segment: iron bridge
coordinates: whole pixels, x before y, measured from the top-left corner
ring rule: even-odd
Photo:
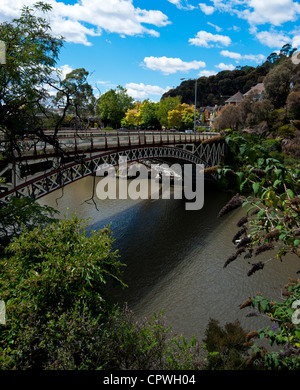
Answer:
[[[0,177],[5,177],[5,183],[1,183],[0,194],[0,201],[5,203],[10,196],[22,197],[27,196],[38,199],[73,182],[90,175],[95,175],[99,169],[107,165],[117,166],[121,158],[126,158],[128,162],[147,161],[166,162],[170,164],[179,163],[203,164],[206,172],[219,165],[225,155],[225,145],[219,133],[211,132],[194,133],[172,132],[168,131],[104,132],[60,133],[57,139],[60,153],[57,148],[39,139],[29,138],[18,141],[18,147],[21,153],[14,152],[14,158],[5,158],[6,152],[10,147],[9,141],[4,139],[0,140],[0,152],[4,157],[0,166]]]

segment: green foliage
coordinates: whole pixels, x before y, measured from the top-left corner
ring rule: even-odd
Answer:
[[[97,102],[97,106],[96,110],[100,118],[103,122],[105,126],[109,125],[116,128],[121,126],[121,121],[125,115],[127,110],[133,108],[133,99],[127,93],[125,88],[118,86],[117,90],[112,89],[104,94],[100,96]]]
[[[173,97],[166,97],[161,99],[157,112],[157,117],[159,121],[161,126],[167,128],[169,124],[168,121],[168,115],[169,111],[174,110],[177,105],[181,103],[181,97],[179,96],[175,96]]]
[[[300,287],[299,280],[291,280],[287,285],[285,295],[288,297],[282,302],[275,302],[258,295],[250,300],[247,305],[254,307],[260,312],[269,317],[273,324],[272,326],[268,326],[255,332],[254,336],[268,341],[271,347],[277,345],[275,352],[272,348],[268,350],[257,343],[252,346],[253,354],[251,360],[252,364],[261,364],[266,370],[299,370],[300,366],[300,305]]]
[[[55,221],[54,215],[58,212],[49,206],[42,206],[32,198],[24,197],[22,198],[10,197],[7,203],[0,208],[0,243],[2,247],[7,245],[12,239],[20,235],[23,229],[32,230],[38,226],[43,228],[50,223]]]
[[[242,67],[239,69],[222,71],[214,75],[207,77],[200,77],[197,81],[197,88],[198,92],[197,99],[197,107],[202,107],[218,105],[223,105],[228,96],[233,96],[236,92],[240,91],[243,93],[249,92],[250,88],[254,86],[258,83],[262,82],[263,78],[274,65],[267,61],[256,68],[252,67]],[[172,97],[181,96],[181,102],[191,105],[195,103],[195,80],[185,80],[177,87],[166,92],[162,97],[163,101],[165,98]]]
[[[211,319],[206,329],[204,341],[205,348],[208,352],[207,361],[204,368],[211,370],[242,370],[248,368],[245,363],[249,357],[249,352],[250,344],[245,343],[246,337],[246,333],[242,328],[237,320],[232,323],[227,323],[223,329],[219,324],[219,321]]]
[[[264,84],[267,98],[272,102],[275,108],[280,108],[285,106],[287,98],[290,92],[290,86],[292,81],[293,71],[295,66],[289,58],[286,58],[283,62],[270,71],[267,75],[264,80]]]
[[[194,106],[190,106],[184,103],[182,104],[178,104],[174,109],[169,111],[168,114],[168,127],[171,128],[175,128],[179,130],[183,130],[194,127],[194,113],[195,109]]]
[[[20,315],[19,311],[37,311],[42,314],[48,312],[63,311],[68,309],[81,299],[95,309],[101,304],[103,287],[109,279],[114,279],[120,282],[121,265],[117,260],[117,252],[111,252],[112,237],[108,229],[93,233],[88,238],[83,223],[75,216],[70,220],[61,220],[42,229],[38,227],[31,231],[26,231],[6,248],[6,257],[2,262],[1,296],[7,301],[8,315],[11,308],[16,315]]]
[[[283,137],[284,138],[291,138],[295,136],[295,132],[293,128],[289,125],[286,124],[278,128],[277,133],[278,135]]]
[[[81,128],[85,120],[89,123],[89,117],[95,115],[95,110],[96,100],[93,94],[93,90],[91,86],[87,81],[89,73],[83,67],[69,72],[64,79],[60,81],[57,93],[55,99],[55,103],[60,107],[64,107],[63,115],[59,119],[56,124],[56,131],[62,125],[67,113],[76,119],[72,125],[76,128]]]
[[[51,6],[38,1],[33,6],[33,10],[27,7],[23,7],[20,18],[15,19],[11,22],[4,22],[0,24],[0,32],[1,40],[5,42],[6,46],[6,65],[0,67],[0,129],[13,139],[17,135],[23,135],[25,131],[33,132],[42,124],[36,114],[49,96],[49,86],[48,81],[52,79],[59,51],[63,43],[62,39],[55,37],[51,34],[49,22],[44,18],[35,16],[37,11],[44,13],[51,11]]]
[[[300,170],[296,168],[288,168],[281,162],[269,156],[266,150],[263,146],[252,139],[248,140],[237,134],[233,134],[225,139],[233,156],[230,162],[231,164],[219,170],[220,176],[229,176],[239,192],[244,195],[243,207],[248,207],[244,222],[237,226],[242,227],[242,232],[238,238],[244,237],[243,244],[238,243],[236,254],[227,259],[226,266],[244,252],[248,251],[247,257],[257,256],[263,251],[276,249],[276,254],[271,259],[280,259],[288,253],[300,256],[299,241],[300,222],[299,218],[300,208],[299,188],[300,180]],[[252,264],[253,268],[248,273],[249,277],[258,269],[263,269],[264,263],[259,262]],[[233,238],[234,243],[237,238]]]
[[[74,216],[69,220],[63,219],[44,228],[37,228],[31,231],[25,231],[7,247],[5,255],[0,264],[0,298],[6,302],[6,325],[0,325],[0,368],[5,369],[166,369],[193,369],[200,368],[199,347],[195,340],[188,342],[185,338],[171,335],[170,330],[162,321],[162,316],[154,316],[151,321],[137,322],[127,309],[122,310],[110,303],[107,285],[113,282],[124,285],[121,279],[123,267],[119,260],[118,251],[112,251],[112,233],[109,228],[87,234],[85,222]]]

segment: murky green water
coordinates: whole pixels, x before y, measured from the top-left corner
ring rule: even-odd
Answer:
[[[93,178],[89,177],[64,187],[64,193],[58,191],[41,199],[40,203],[49,205],[58,209],[62,216],[66,213],[79,212],[83,218],[90,218],[90,229],[98,229],[110,223],[116,240],[114,246],[120,250],[121,259],[126,265],[123,280],[129,285],[125,291],[113,290],[115,300],[120,303],[128,302],[129,307],[134,311],[137,318],[151,317],[154,312],[158,313],[164,309],[166,319],[176,332],[184,334],[188,338],[194,335],[201,340],[210,317],[215,318],[222,324],[238,319],[247,331],[269,323],[262,317],[247,317],[249,309],[239,310],[239,305],[249,297],[259,292],[272,299],[282,300],[281,291],[289,276],[296,277],[296,273],[300,268],[299,259],[291,257],[285,259],[283,263],[275,260],[268,262],[263,271],[258,272],[250,277],[246,276],[251,265],[242,256],[225,268],[222,268],[227,258],[235,249],[231,241],[237,230],[236,223],[243,214],[243,210],[237,210],[221,219],[217,218],[218,213],[230,198],[230,195],[206,186],[204,208],[197,211],[186,211],[184,200],[114,200],[96,201],[98,211],[91,199],[93,187]],[[259,258],[264,261],[270,258],[270,253],[266,253]]]

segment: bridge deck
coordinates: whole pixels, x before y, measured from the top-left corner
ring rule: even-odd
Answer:
[[[132,147],[154,145],[165,145],[184,144],[191,143],[196,144],[206,139],[218,136],[220,133],[210,132],[194,133],[172,132],[157,132],[139,131],[137,132],[108,132],[86,133],[75,133],[71,135],[70,133],[60,133],[57,139],[59,143],[59,147],[67,153],[90,152],[95,152],[125,147]],[[49,156],[56,153],[54,146],[50,145],[44,141],[36,138],[28,138],[18,141],[18,146],[22,152],[22,159],[33,157]],[[9,146],[9,140],[0,140],[0,152],[5,152]],[[17,152],[15,151],[15,157],[18,158]]]

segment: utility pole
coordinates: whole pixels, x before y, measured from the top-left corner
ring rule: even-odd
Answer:
[[[197,101],[197,79],[198,78],[194,79],[195,83],[195,103],[194,118],[194,132],[196,132],[196,115],[197,109],[196,111]],[[181,78],[180,80],[186,80],[185,78]]]
[[[194,132],[196,132],[196,113],[197,97],[197,79],[195,79],[195,106],[194,121]]]

